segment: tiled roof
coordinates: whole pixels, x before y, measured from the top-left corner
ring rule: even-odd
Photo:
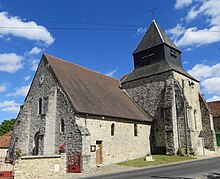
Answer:
[[[8,148],[9,146],[10,140],[13,132],[11,131],[7,133],[3,136],[0,136],[0,148]]]
[[[59,83],[63,90],[65,91],[77,113],[90,114],[109,117],[123,118],[132,120],[143,121],[152,121],[152,119],[133,102],[119,87],[119,81],[115,79],[80,66],[71,63],[49,55],[44,54],[43,59],[47,60]]]
[[[211,110],[213,117],[220,117],[220,101],[215,101],[213,102],[208,102],[208,104]]]

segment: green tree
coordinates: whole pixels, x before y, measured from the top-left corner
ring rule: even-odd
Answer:
[[[15,119],[11,119],[9,120],[4,120],[0,125],[0,136],[2,136],[6,133],[13,130],[15,121]]]

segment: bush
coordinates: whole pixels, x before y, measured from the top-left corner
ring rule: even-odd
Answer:
[[[191,147],[189,150],[189,155],[195,156],[195,152]]]
[[[177,154],[177,155],[181,156],[185,156],[186,154],[186,148],[184,147],[180,147],[179,149],[178,147]]]
[[[184,147],[180,147],[179,149],[178,147],[177,154],[177,155],[182,156],[186,156],[186,148]],[[195,156],[195,153],[193,149],[191,148],[189,148],[189,155]]]

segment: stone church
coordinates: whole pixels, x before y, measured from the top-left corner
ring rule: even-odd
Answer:
[[[14,131],[11,141],[8,155],[12,157],[15,149],[20,148],[22,156],[35,155],[41,155],[46,156],[59,154],[61,145],[67,155],[67,166],[75,165],[74,161],[79,161],[80,165],[83,170],[103,164],[108,164],[142,157],[149,153],[154,154],[159,154],[176,155],[177,151],[179,147],[187,146],[192,149],[198,154],[202,154],[202,139],[198,137],[201,130],[205,131],[206,135],[204,139],[204,144],[206,149],[215,150],[216,145],[213,127],[212,117],[206,102],[200,92],[199,81],[194,78],[182,68],[181,56],[181,52],[177,46],[172,42],[154,20],[141,41],[133,53],[134,61],[134,70],[130,73],[126,75],[119,81],[115,79],[74,64],[46,54],[43,55],[24,103],[21,107],[15,124]]]

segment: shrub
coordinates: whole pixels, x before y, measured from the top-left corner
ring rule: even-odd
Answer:
[[[180,147],[179,149],[178,147],[177,154],[177,155],[182,156],[186,156],[186,148],[184,147]],[[189,148],[189,155],[195,156],[195,151],[191,148]]]
[[[178,147],[177,154],[177,155],[181,156],[185,156],[186,154],[186,148],[184,147],[180,147],[179,149]]]

